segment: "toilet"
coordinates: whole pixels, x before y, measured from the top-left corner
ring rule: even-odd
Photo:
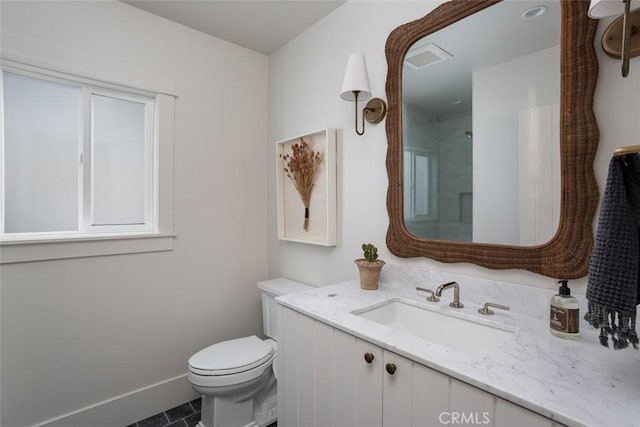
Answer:
[[[257,283],[262,294],[263,327],[264,335],[269,338],[264,340],[254,335],[230,340],[214,344],[195,353],[188,361],[189,370],[188,377],[193,389],[202,396],[201,420],[196,427],[265,427],[276,421],[277,408],[275,360],[277,356],[277,305],[275,298],[282,295],[312,289],[312,287],[286,279],[280,278]]]

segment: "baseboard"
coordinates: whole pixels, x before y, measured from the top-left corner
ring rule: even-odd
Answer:
[[[51,419],[33,426],[38,427],[125,427],[135,422],[197,398],[197,394],[192,390],[186,373],[151,385],[80,409]]]

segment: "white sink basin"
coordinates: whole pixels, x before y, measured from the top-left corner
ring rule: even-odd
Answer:
[[[518,329],[488,320],[442,310],[436,308],[432,309],[409,300],[391,299],[383,303],[357,310],[352,313],[361,317],[436,344],[466,353],[476,355],[488,354],[500,344],[511,337]]]

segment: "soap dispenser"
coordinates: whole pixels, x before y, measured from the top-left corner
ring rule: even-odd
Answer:
[[[551,298],[550,309],[550,332],[555,336],[565,339],[579,339],[579,304],[576,298],[571,295],[567,280],[561,280],[557,282],[561,284],[559,289],[559,293],[555,295]]]

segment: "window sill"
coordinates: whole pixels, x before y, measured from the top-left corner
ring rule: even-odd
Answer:
[[[0,242],[0,264],[6,264],[35,261],[127,254],[166,251],[173,250],[173,244],[176,234],[160,233],[120,235],[99,234],[60,235],[47,238],[4,238]]]

